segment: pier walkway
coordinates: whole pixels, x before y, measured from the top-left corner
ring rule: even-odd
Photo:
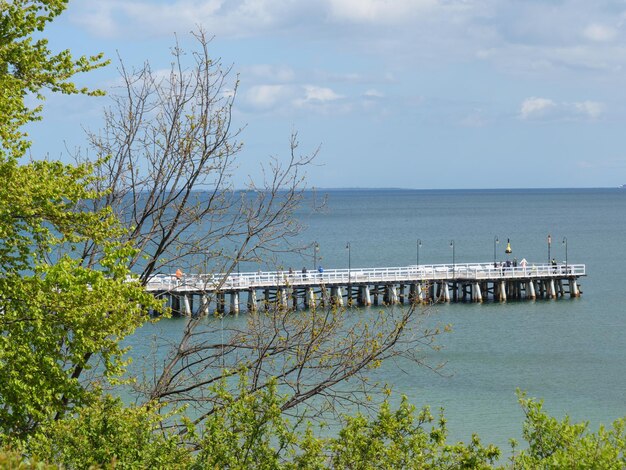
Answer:
[[[247,294],[247,309],[254,312],[259,306],[260,300],[266,307],[274,302],[289,308],[310,308],[319,305],[337,304],[380,305],[380,300],[386,305],[409,302],[464,301],[480,302],[489,299],[497,301],[564,297],[567,293],[571,297],[577,297],[582,293],[577,280],[586,275],[585,264],[567,264],[529,263],[524,266],[509,267],[501,266],[494,267],[493,263],[458,263],[399,267],[335,269],[303,272],[277,271],[203,275],[183,275],[180,279],[173,275],[158,274],[150,278],[146,286],[147,290],[160,297],[165,296],[174,313],[189,315],[197,313],[205,314],[214,309],[220,313],[226,310],[226,295],[230,296],[230,313],[239,313],[241,294]],[[201,298],[196,313],[193,307],[196,295]]]

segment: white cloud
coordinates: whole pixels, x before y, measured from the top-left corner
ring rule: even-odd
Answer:
[[[596,119],[604,112],[605,108],[604,104],[599,102],[591,101],[580,102],[574,103],[574,107],[577,111],[591,119]]]
[[[298,109],[306,108],[319,111],[325,112],[331,109],[336,103],[341,101],[345,97],[326,87],[311,85],[279,84],[260,84],[252,86],[243,93],[243,101],[240,105],[245,109],[266,112],[272,112],[285,114],[289,114]]]
[[[100,0],[71,3],[69,14],[93,33],[115,38],[169,36],[176,31],[182,35],[200,25],[210,34],[221,40],[237,37],[290,37],[289,41],[307,43],[311,38],[351,52],[367,50],[371,54],[377,54],[387,62],[448,61],[455,58],[477,57],[515,74],[543,76],[558,69],[620,70],[626,61],[626,45],[620,42],[619,15],[609,8],[606,1],[564,0],[557,2],[523,2],[506,0],[162,0]]]
[[[616,36],[617,32],[614,28],[604,25],[596,23],[591,23],[593,24],[588,25],[583,32],[584,37],[590,40],[598,42],[605,42],[613,40]]]
[[[378,23],[394,23],[406,21],[419,12],[437,7],[438,3],[437,0],[397,0],[393,1],[387,0],[328,0],[331,17],[336,20],[353,22]]]
[[[342,98],[342,96],[337,94],[330,88],[308,85],[304,87],[305,95],[304,101],[307,102],[315,101],[320,102],[324,102],[333,101]]]
[[[284,105],[287,102],[291,100],[294,94],[294,91],[292,87],[285,85],[255,85],[248,89],[244,96],[245,105],[246,104],[256,109],[265,110]]]
[[[364,92],[363,96],[367,98],[376,99],[384,98],[385,95],[381,92],[375,89],[369,89]]]
[[[550,99],[542,98],[531,97],[524,100],[521,106],[520,115],[522,119],[531,119],[540,117],[544,117],[548,112],[556,107],[556,103]]]
[[[605,105],[600,102],[590,100],[577,102],[556,102],[550,99],[533,97],[523,101],[520,111],[520,117],[525,120],[538,119],[551,119],[578,120],[582,119],[595,120],[599,118],[605,111]]]

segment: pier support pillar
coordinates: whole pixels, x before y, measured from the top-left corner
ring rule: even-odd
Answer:
[[[176,295],[171,295],[170,298],[170,305],[171,311],[173,316],[180,316],[181,314],[181,304],[180,299],[181,298]]]
[[[390,305],[394,305],[398,303],[398,299],[396,287],[392,285],[386,285],[385,288],[384,300],[385,304]]]
[[[445,281],[443,282],[442,283],[442,294],[443,300],[446,302],[450,302],[450,295],[448,283],[449,282]]]
[[[240,296],[238,291],[235,291],[230,293],[230,313],[233,314],[239,314],[240,308]]]
[[[207,316],[209,313],[209,299],[206,294],[203,293],[201,296],[201,303],[200,307],[199,312],[201,316]]]
[[[361,306],[370,306],[371,304],[371,299],[370,290],[369,286],[361,286],[359,289],[359,301]]]
[[[286,289],[282,288],[280,288],[277,293],[277,303],[280,308],[286,308],[287,306],[287,294]]]
[[[505,282],[504,280],[500,282],[499,293],[499,300],[503,302],[505,302],[507,299],[506,288],[506,280]]]
[[[331,287],[331,294],[330,292],[331,299],[331,303],[336,306],[340,306],[339,307],[343,306],[343,297],[342,288],[340,287]]]
[[[294,311],[298,309],[298,291],[295,287],[290,287],[290,297],[292,301],[292,308]]]
[[[321,289],[321,295],[320,293],[321,299],[321,303],[322,307],[326,308],[326,307],[330,306],[330,300],[328,292],[328,289],[324,286],[322,286]]]
[[[550,279],[549,284],[548,291],[549,289],[549,295],[554,299],[558,298],[557,297],[557,293],[556,292],[554,279]]]
[[[527,290],[528,288],[527,295],[529,299],[534,300],[536,299],[535,287],[534,283],[535,284],[533,280],[529,280],[527,283]]]
[[[303,299],[304,308],[310,308],[310,307],[312,303],[312,299],[311,292],[313,289],[309,287],[307,287],[304,292]]]
[[[190,297],[190,295],[184,295],[183,299],[184,301],[184,315],[190,317],[192,314],[192,301]]]
[[[271,302],[270,293],[270,289],[266,288],[264,290],[264,306],[265,310],[269,310]]]
[[[474,299],[473,300],[477,302],[482,302],[482,297],[480,285],[478,282],[476,282],[473,287],[473,294]]]
[[[306,290],[305,299],[305,306],[311,309],[315,309],[316,305],[316,301],[314,289],[312,287],[308,287]]]
[[[570,288],[570,297],[579,297],[580,295],[576,279],[571,279],[569,280]]]
[[[220,315],[224,314],[225,310],[225,294],[222,292],[217,292],[216,295],[216,308],[217,311]]]
[[[255,289],[251,289],[249,290],[248,291],[248,298],[247,305],[248,311],[252,313],[256,312],[258,307],[257,304],[256,290]]]

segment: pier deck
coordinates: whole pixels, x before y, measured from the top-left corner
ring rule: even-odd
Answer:
[[[509,267],[500,266],[494,267],[493,263],[458,263],[399,267],[335,269],[303,272],[277,271],[203,275],[184,275],[180,279],[173,275],[158,274],[149,279],[146,289],[156,295],[169,297],[172,310],[187,314],[193,314],[193,296],[201,296],[199,313],[208,313],[210,306],[221,312],[225,311],[225,296],[230,294],[230,312],[239,313],[240,293],[248,293],[247,309],[254,311],[257,307],[257,293],[261,293],[265,305],[276,301],[287,307],[291,298],[291,308],[315,306],[319,303],[356,304],[365,306],[379,303],[379,294],[385,304],[403,303],[407,297],[411,302],[453,301],[470,301],[549,298],[557,298],[569,294],[572,298],[581,295],[577,280],[587,274],[585,264],[567,264],[529,263],[525,266]],[[405,288],[409,288],[408,297],[405,293]]]

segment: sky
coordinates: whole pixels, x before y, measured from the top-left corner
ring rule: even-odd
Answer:
[[[249,176],[256,177],[269,157],[287,158],[291,132],[298,132],[301,153],[320,152],[307,173],[308,185],[320,188],[414,188],[418,189],[483,188],[615,187],[626,183],[626,0],[118,0],[72,1],[64,14],[52,23],[46,33],[52,50],[71,49],[75,55],[103,52],[113,64],[78,79],[80,83],[119,93],[118,56],[129,66],[140,66],[148,60],[155,69],[168,69],[175,36],[184,48],[194,49],[190,33],[201,26],[212,39],[210,54],[232,68],[232,77],[240,80],[233,116],[234,125],[244,127],[235,184],[242,186]],[[52,96],[47,100],[44,121],[30,127],[34,155],[65,159],[73,149],[85,146],[84,128],[96,131],[102,124],[102,111],[110,98]]]

